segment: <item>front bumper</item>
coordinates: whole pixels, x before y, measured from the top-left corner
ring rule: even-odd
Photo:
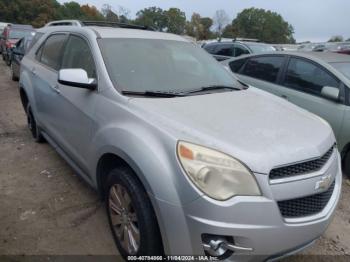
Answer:
[[[259,261],[278,257],[298,251],[311,243],[316,239],[327,229],[335,210],[340,197],[342,178],[339,153],[333,156],[335,161],[321,170],[308,178],[278,185],[270,185],[267,175],[255,174],[264,196],[239,196],[223,202],[217,201],[204,196],[182,207],[158,200],[156,200],[159,219],[166,253],[170,255],[204,255],[202,236],[204,234],[233,237],[235,246],[253,248],[252,252],[236,252],[226,261]],[[282,217],[276,200],[283,200],[294,196],[302,197],[308,194],[314,194],[316,181],[326,174],[331,174],[335,184],[332,196],[322,212],[312,216],[294,219],[286,219]]]

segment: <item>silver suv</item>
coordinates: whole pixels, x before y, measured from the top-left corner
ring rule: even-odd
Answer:
[[[130,255],[208,255],[227,260],[260,260],[283,256],[309,245],[325,231],[334,213],[341,190],[341,176],[340,159],[332,130],[329,125],[318,117],[279,98],[252,87],[247,88],[205,51],[179,36],[146,30],[142,27],[90,24],[86,26],[57,26],[40,29],[34,46],[22,61],[20,81],[20,95],[28,117],[28,125],[36,142],[48,141],[76,171],[84,179],[104,197],[110,225],[119,252],[125,258]]]

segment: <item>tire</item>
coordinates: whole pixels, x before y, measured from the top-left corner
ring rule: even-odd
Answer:
[[[34,115],[31,108],[30,104],[28,103],[26,112],[27,114],[27,121],[28,127],[36,143],[41,143],[45,142],[45,140],[43,136],[42,136],[39,128],[36,123]]]
[[[15,75],[13,67],[13,64],[11,64],[11,79],[14,81],[19,81],[19,77]]]
[[[140,256],[163,255],[163,247],[160,233],[156,217],[152,205],[148,196],[142,185],[133,172],[127,168],[117,168],[110,172],[107,180],[105,197],[106,209],[111,230],[117,247],[122,257],[126,260],[128,256]],[[131,243],[135,243],[133,246]]]
[[[349,150],[344,158],[343,163],[343,170],[348,179],[350,179],[350,152]]]

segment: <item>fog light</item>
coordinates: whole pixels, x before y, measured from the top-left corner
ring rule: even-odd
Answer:
[[[233,237],[227,236],[222,236],[207,234],[203,234],[202,237],[202,244],[204,249],[207,256],[217,257],[220,261],[229,257],[234,253],[248,253],[253,251],[253,248],[242,247],[234,245],[234,241]]]

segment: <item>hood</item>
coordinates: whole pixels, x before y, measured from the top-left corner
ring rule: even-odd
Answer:
[[[140,107],[141,111],[148,112],[147,120],[153,121],[158,128],[164,129],[177,139],[202,145],[224,152],[242,161],[254,172],[268,174],[272,168],[297,162],[303,161],[323,155],[335,142],[334,134],[328,123],[320,118],[282,99],[255,88],[250,88],[246,90],[175,98],[131,98],[130,106]]]

